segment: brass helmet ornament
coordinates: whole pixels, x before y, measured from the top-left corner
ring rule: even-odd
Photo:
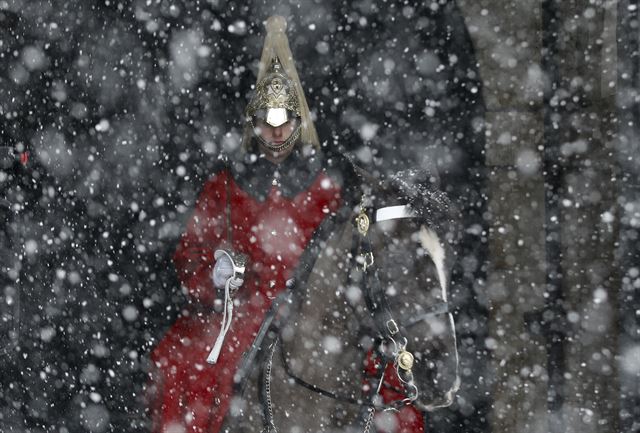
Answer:
[[[246,150],[248,144],[254,137],[270,150],[278,152],[283,151],[291,147],[298,141],[319,147],[319,141],[295,66],[286,34],[287,24],[285,18],[278,16],[271,16],[266,23],[267,32],[261,57],[256,88],[253,96],[246,109],[246,124],[243,137],[243,141]],[[260,119],[272,127],[280,127],[293,118],[297,118],[299,122],[292,134],[284,143],[278,144],[270,143],[265,140],[257,133],[254,123],[254,119]]]
[[[252,118],[257,116],[264,119],[267,124],[274,127],[280,126],[287,122],[290,118],[290,114],[296,117],[300,117],[300,106],[297,93],[295,87],[287,75],[285,74],[278,58],[277,57],[272,60],[270,69],[266,76],[256,85],[256,92],[253,98],[247,107],[246,112],[247,117]]]
[[[257,131],[252,119],[259,118],[272,127],[280,127],[293,118],[301,118],[301,113],[299,100],[294,83],[285,73],[279,60],[276,56],[272,61],[270,69],[266,76],[257,84],[255,95],[247,107],[246,112],[247,120],[254,131]],[[261,135],[256,133],[256,137],[264,146],[273,151],[278,152],[284,151],[292,147],[299,140],[301,124],[299,123],[289,138],[282,143],[276,144],[264,140]]]

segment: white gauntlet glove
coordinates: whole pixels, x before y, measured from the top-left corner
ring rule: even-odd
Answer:
[[[219,334],[207,359],[207,363],[215,364],[220,354],[225,337],[230,327],[233,313],[233,300],[231,295],[237,291],[244,282],[244,276],[246,259],[244,255],[231,252],[231,251],[220,249],[215,251],[214,256],[216,261],[211,277],[216,288],[225,290],[225,296],[223,317]]]
[[[238,289],[243,284],[244,268],[244,264],[238,264],[233,262],[231,254],[234,254],[224,250],[216,250],[214,257],[217,259],[212,272],[212,278],[215,289],[223,289],[229,279],[231,279],[230,284],[232,292]]]

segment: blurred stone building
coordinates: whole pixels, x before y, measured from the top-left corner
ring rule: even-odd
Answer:
[[[638,149],[638,1],[526,1],[460,0],[461,7],[476,50],[486,103],[486,159],[489,175],[490,248],[488,282],[490,336],[485,343],[491,352],[492,432],[630,432],[639,429],[640,360],[638,326]]]

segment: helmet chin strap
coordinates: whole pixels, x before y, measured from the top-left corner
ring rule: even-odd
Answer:
[[[261,135],[255,133],[255,136],[259,142],[261,144],[265,147],[271,151],[276,152],[282,152],[287,150],[294,146],[298,140],[300,136],[301,128],[300,124],[296,126],[296,127],[291,136],[282,143],[277,145],[269,142],[264,139]],[[251,126],[255,131],[255,127],[252,120],[249,120]]]

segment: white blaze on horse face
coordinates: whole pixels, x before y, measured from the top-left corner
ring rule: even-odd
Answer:
[[[422,225],[420,230],[419,237],[421,245],[428,253],[432,259],[436,267],[442,290],[443,301],[447,301],[447,295],[446,290],[447,284],[447,280],[445,268],[445,252],[443,247],[437,234],[432,230],[423,225]]]

